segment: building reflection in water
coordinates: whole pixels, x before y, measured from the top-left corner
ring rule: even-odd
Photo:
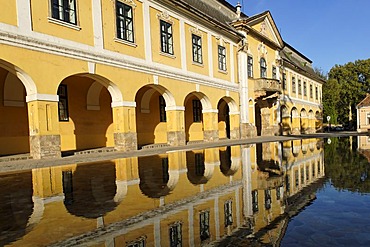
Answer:
[[[0,245],[6,245],[11,243],[18,246],[37,245],[42,246],[55,244],[59,245],[80,244],[99,246],[198,246],[218,240],[233,233],[241,226],[247,226],[266,243],[277,242],[283,231],[285,222],[281,218],[293,203],[290,199],[297,195],[312,183],[324,176],[323,159],[323,151],[319,140],[300,140],[283,143],[270,143],[258,145],[214,148],[184,152],[175,152],[154,156],[138,158],[134,157],[102,162],[36,169],[25,173],[0,175],[1,218],[0,229]],[[265,235],[260,232],[275,221],[277,227]]]

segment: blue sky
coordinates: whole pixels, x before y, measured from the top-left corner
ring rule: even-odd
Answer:
[[[342,64],[360,59],[370,59],[370,0],[228,0],[234,7],[238,1],[243,4],[243,12],[249,16],[257,14],[266,10],[270,10],[284,40],[313,61],[313,66],[320,68],[326,73],[336,64]]]

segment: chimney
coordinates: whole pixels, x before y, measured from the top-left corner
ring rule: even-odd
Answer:
[[[241,14],[241,5],[239,1],[236,6],[236,13],[238,18],[240,18]]]

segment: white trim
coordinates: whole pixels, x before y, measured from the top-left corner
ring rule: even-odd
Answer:
[[[31,11],[30,6],[31,8],[30,0],[18,0],[16,1],[17,11],[17,19],[19,30],[22,30],[22,32],[27,32],[27,33],[32,31]]]
[[[218,113],[219,112],[218,109],[206,109],[202,110],[202,113]]]
[[[187,71],[187,67],[186,52],[186,42],[185,29],[185,25],[183,20],[180,20],[180,45],[181,63],[181,67],[183,71]]]
[[[59,102],[59,97],[58,95],[44,94],[40,94],[36,93],[36,94],[27,95],[26,98],[26,103],[39,100],[37,101],[46,101],[55,102]]]
[[[220,230],[219,209],[218,205],[219,199],[217,196],[214,200],[214,211],[215,217],[214,215],[215,222],[216,238],[217,239],[221,238],[220,237]]]
[[[93,62],[88,61],[88,70],[90,74],[95,74],[96,64]]]
[[[200,86],[197,82],[196,87],[196,92],[200,92]]]
[[[144,37],[145,57],[146,61],[150,63],[152,62],[152,49],[151,44],[152,46],[151,37],[151,28],[150,13],[149,4],[147,0],[143,1],[143,8],[144,24],[143,31]]]
[[[237,112],[229,112],[229,115],[240,115],[240,111],[235,111]]]
[[[295,107],[295,104],[300,104],[313,107],[316,108],[320,108],[321,104],[304,100],[295,98],[287,95],[285,95],[280,97],[280,100],[288,102],[292,102],[292,103]],[[300,107],[303,108],[305,107]]]
[[[212,36],[209,32],[207,36],[208,48],[208,59],[209,75],[210,77],[214,77],[213,64],[214,63],[213,59],[212,44],[213,46],[212,41]]]
[[[189,230],[189,246],[194,246],[194,211],[193,206],[191,203],[188,207],[188,214]]]
[[[233,83],[235,83],[235,72],[234,55],[234,45],[232,44],[230,44],[230,57],[229,55],[230,61],[230,78],[231,76],[230,81]]]
[[[59,25],[79,31],[81,30],[81,27],[76,24],[71,24],[67,22],[61,20],[55,19],[51,17],[48,17],[48,22],[58,25]]]
[[[157,247],[161,247],[161,228],[160,219],[155,219],[153,223],[154,225],[154,246]]]
[[[112,108],[119,107],[136,107],[136,102],[134,101],[115,101],[117,102],[112,102],[111,105]]]
[[[92,4],[93,22],[94,38],[94,42],[95,48],[100,49],[104,49],[103,32],[102,14],[101,1],[102,0],[92,0]]]
[[[185,111],[185,107],[183,106],[167,106],[169,107],[165,107],[165,111]]]
[[[228,90],[226,90],[225,95],[228,97],[230,97],[230,91]]]

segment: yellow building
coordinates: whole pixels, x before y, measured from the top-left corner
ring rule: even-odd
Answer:
[[[269,11],[249,18],[240,12],[240,6],[234,7],[225,1],[211,0],[152,0],[119,0],[111,1],[93,0],[49,1],[19,0],[3,2],[6,12],[0,16],[0,111],[1,117],[0,138],[0,155],[28,153],[34,158],[58,157],[63,152],[109,147],[113,149],[126,151],[149,146],[182,145],[188,143],[204,141],[215,141],[226,138],[236,139],[256,135],[280,134],[280,123],[285,121],[286,111],[291,115],[290,132],[295,133],[298,112],[301,123],[300,130],[304,132],[312,129],[314,119],[311,112],[321,117],[321,84],[305,70],[287,67],[281,54],[287,48],[302,56],[283,41]],[[286,69],[289,76],[295,72],[308,87],[318,92],[315,97],[293,96],[293,103],[283,105],[278,103],[293,93],[282,89],[282,72]]]
[[[367,94],[365,98],[356,106],[357,112],[357,132],[368,132],[370,128],[370,94]]]

